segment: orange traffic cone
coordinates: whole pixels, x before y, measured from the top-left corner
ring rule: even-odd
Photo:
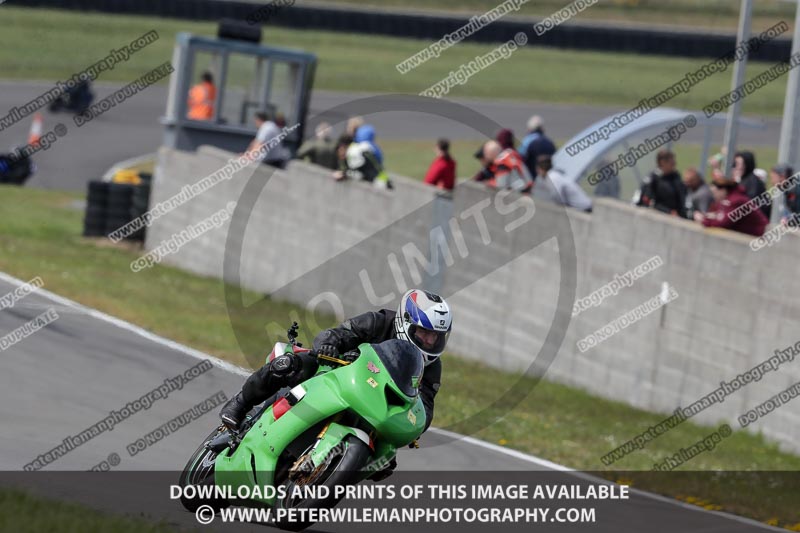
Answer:
[[[41,138],[43,127],[43,119],[42,114],[37,112],[34,115],[28,139],[28,145],[33,147],[38,148],[40,138]]]

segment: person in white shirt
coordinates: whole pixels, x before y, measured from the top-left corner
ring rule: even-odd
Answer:
[[[274,121],[269,119],[265,112],[260,111],[255,114],[255,123],[258,129],[256,136],[248,147],[247,151],[260,150],[264,146],[270,144],[274,144],[264,155],[262,162],[269,165],[279,168],[284,169],[288,161],[292,157],[289,151],[282,143],[278,143],[273,139],[278,139],[283,127],[285,127],[285,119],[281,113],[277,113]]]
[[[552,167],[551,156],[543,155],[537,158],[537,176],[533,189],[535,198],[539,198],[559,204],[589,212],[592,210],[592,200],[581,188],[577,183],[565,177],[563,173]]]

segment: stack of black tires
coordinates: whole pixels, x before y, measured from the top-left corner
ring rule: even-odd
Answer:
[[[150,175],[141,173],[142,183],[138,185],[116,183],[100,181],[90,181],[88,185],[88,191],[83,233],[87,237],[106,237],[147,212],[149,206],[150,186]],[[127,240],[144,242],[146,225],[142,224],[137,230],[123,237]]]

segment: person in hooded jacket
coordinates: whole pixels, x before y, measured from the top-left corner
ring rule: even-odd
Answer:
[[[387,173],[383,167],[373,149],[373,145],[366,141],[357,142],[345,134],[339,140],[336,151],[340,169],[333,173],[333,177],[338,181],[350,179],[367,181],[379,188],[393,189],[393,185]]]
[[[766,191],[766,187],[764,183],[754,172],[756,165],[754,154],[748,151],[740,151],[735,153],[733,168],[733,177],[742,187],[746,195],[751,199],[755,198]],[[766,216],[768,221],[771,215],[772,203],[769,201],[760,207],[761,212]]]
[[[364,124],[357,128],[354,137],[354,143],[361,143],[365,142],[369,144],[372,149],[372,152],[380,165],[383,165],[383,155],[382,151],[375,141],[375,129],[372,125]]]

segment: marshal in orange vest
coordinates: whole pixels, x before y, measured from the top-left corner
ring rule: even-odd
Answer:
[[[214,104],[216,97],[216,88],[213,81],[213,75],[207,71],[202,74],[200,83],[191,88],[189,93],[187,118],[195,120],[212,120],[214,113]]]

